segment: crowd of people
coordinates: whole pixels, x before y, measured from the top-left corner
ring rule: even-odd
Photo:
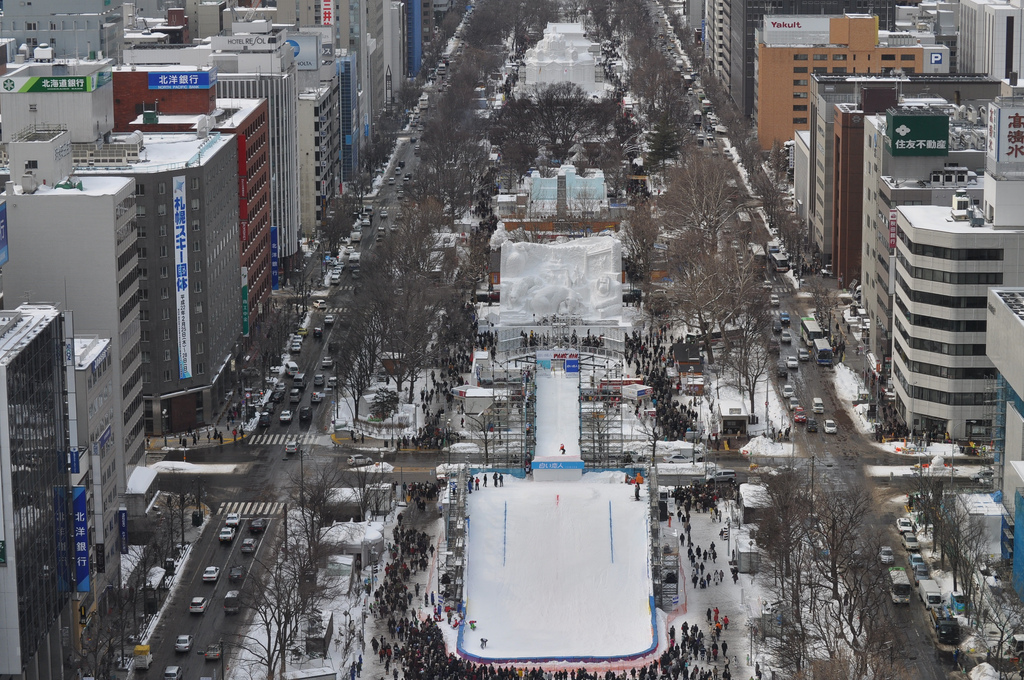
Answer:
[[[672,398],[684,392],[678,379],[674,381],[669,377],[667,369],[673,362],[671,353],[674,340],[664,327],[658,330],[642,333],[638,330],[627,336],[625,343],[626,365],[635,365],[638,374],[643,376],[644,383],[652,388],[651,402],[654,407],[660,435],[671,440],[682,440],[686,435],[687,430],[701,431],[697,411],[694,406],[692,397],[677,401]],[[638,405],[636,415],[640,416]]]

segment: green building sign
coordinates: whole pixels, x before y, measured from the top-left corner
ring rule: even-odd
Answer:
[[[15,77],[0,78],[0,87],[7,92],[32,93],[83,93],[93,91],[111,81],[111,72],[104,71],[95,74],[82,76],[49,76]]]
[[[948,156],[949,124],[948,116],[939,114],[909,115],[889,112],[887,116],[887,131],[890,142],[890,151],[892,156]]]

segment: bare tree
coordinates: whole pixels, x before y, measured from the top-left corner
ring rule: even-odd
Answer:
[[[568,158],[570,149],[581,136],[588,135],[605,128],[610,122],[600,102],[594,102],[577,84],[570,82],[559,82],[540,88],[533,96],[535,106],[534,122],[551,156],[564,162]]]
[[[430,121],[424,134],[420,156],[421,168],[418,179],[424,195],[434,197],[441,202],[450,224],[454,222],[471,203],[476,181],[481,173],[486,156],[480,138],[470,124],[460,125],[447,118],[440,118]]]
[[[687,239],[675,239],[669,246],[668,267],[671,283],[668,296],[672,315],[701,339],[709,363],[713,364],[715,360],[711,337],[714,331],[722,330],[725,322],[733,313],[732,305],[733,295],[722,284],[722,273],[729,265],[715,251],[701,250],[699,242],[696,248],[687,246]]]
[[[650,203],[639,203],[634,205],[628,219],[623,222],[621,233],[624,256],[624,266],[628,278],[632,283],[640,285],[643,290],[649,289],[655,253],[655,247],[659,234],[659,225],[652,212]]]
[[[353,315],[353,322],[343,337],[334,356],[335,364],[338,368],[339,385],[353,401],[353,421],[358,420],[360,400],[372,385],[379,366],[383,346],[382,325],[381,320],[375,311],[357,297],[357,306]]]
[[[666,227],[675,231],[692,231],[704,241],[705,249],[716,250],[719,246],[721,231],[729,218],[736,212],[735,202],[739,196],[735,184],[735,170],[729,162],[718,157],[695,159],[669,172],[667,177],[668,189],[658,202],[666,217]]]

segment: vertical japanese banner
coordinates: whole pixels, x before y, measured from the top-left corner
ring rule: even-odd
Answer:
[[[69,534],[68,525],[67,486],[57,486],[53,488],[54,498],[54,524],[57,560],[56,568],[58,580],[58,589],[62,592],[67,592],[71,590],[69,543],[71,538]]]
[[[85,486],[74,486],[72,492],[72,506],[75,571],[75,580],[77,584],[77,591],[87,593],[90,589],[90,573],[89,560],[88,517],[86,491]]]
[[[189,278],[188,265],[187,220],[187,205],[185,184],[186,176],[174,176],[173,181],[174,258],[176,289],[176,309],[179,368],[179,379],[187,379],[192,377],[190,342]]]
[[[270,229],[271,267],[271,278],[272,290],[278,290],[280,286],[279,277],[279,259],[278,226],[271,225]]]
[[[248,267],[241,267],[242,312],[242,335],[247,338],[250,334],[250,322],[249,292]]]
[[[888,227],[889,225],[889,249],[893,251],[896,247],[898,227],[898,209],[890,209]]]
[[[128,527],[128,513],[126,507],[120,507],[118,511],[118,517],[120,541],[120,550],[121,554],[129,554]]]

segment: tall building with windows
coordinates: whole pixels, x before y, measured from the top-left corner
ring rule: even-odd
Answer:
[[[202,129],[192,133],[131,133],[112,136],[100,151],[105,157],[104,162],[76,168],[77,177],[126,177],[133,182],[138,218],[138,281],[140,300],[142,382],[145,401],[145,431],[155,434],[185,431],[213,421],[214,410],[234,384],[229,363],[240,354],[239,338],[242,325],[242,280],[240,270],[238,148],[235,136]]]
[[[64,349],[65,335],[60,310],[50,305],[30,304],[0,312],[0,406],[4,414],[4,427],[0,429],[0,546],[4,561],[0,573],[0,674],[10,678],[62,678],[63,670],[62,631],[73,592],[89,587],[88,543],[85,547],[85,563],[79,563],[72,537],[77,525],[72,524],[71,511],[83,499],[80,492],[70,486],[67,465],[68,440]]]
[[[1020,287],[1024,282],[1024,145],[1020,141],[1024,123],[1024,98],[996,98],[986,111],[988,129],[983,200],[979,210],[964,193],[954,197],[952,206],[902,206],[897,209],[893,337],[893,380],[898,408],[908,427],[918,432],[946,433],[955,438],[990,438],[994,427],[992,406],[995,369],[987,353],[988,289],[992,287]]]
[[[134,181],[126,178],[80,178],[70,181],[74,165],[96,160],[96,139],[76,145],[74,134],[87,134],[97,122],[84,115],[71,119],[69,131],[58,117],[65,107],[73,108],[76,100],[66,101],[61,94],[52,93],[43,98],[53,124],[29,124],[5,143],[12,180],[6,185],[9,247],[19,254],[4,266],[4,285],[15,299],[60,301],[63,307],[77,312],[78,332],[111,338],[118,405],[112,431],[120,486],[124,488],[129,467],[139,463],[144,453],[142,377],[135,195]],[[0,101],[12,120],[22,117],[33,104],[0,94]],[[77,102],[80,111],[93,109],[89,97]]]
[[[15,39],[19,45],[24,44],[31,50],[44,44],[53,50],[53,56],[58,59],[73,58],[95,58],[99,56],[115,57],[120,53],[124,30],[121,0],[78,0],[71,7],[66,0],[33,0],[29,2],[4,2],[0,23],[0,37]]]
[[[755,89],[757,41],[755,34],[768,15],[800,15],[807,18],[816,18],[825,15],[841,15],[845,13],[878,16],[880,28],[892,29],[895,18],[895,0],[710,0],[706,17],[705,35],[710,40],[709,47],[712,53],[707,55],[714,60],[713,70],[725,84],[733,100],[744,115],[751,115],[756,99]]]
[[[766,150],[776,143],[792,140],[794,131],[809,129],[810,80],[813,75],[834,74],[888,75],[896,71],[904,73],[944,73],[949,71],[949,48],[942,45],[923,45],[878,30],[878,17],[868,15],[820,16],[773,15],[764,17],[763,26],[758,29],[755,67],[753,116],[757,125],[759,142]]]

